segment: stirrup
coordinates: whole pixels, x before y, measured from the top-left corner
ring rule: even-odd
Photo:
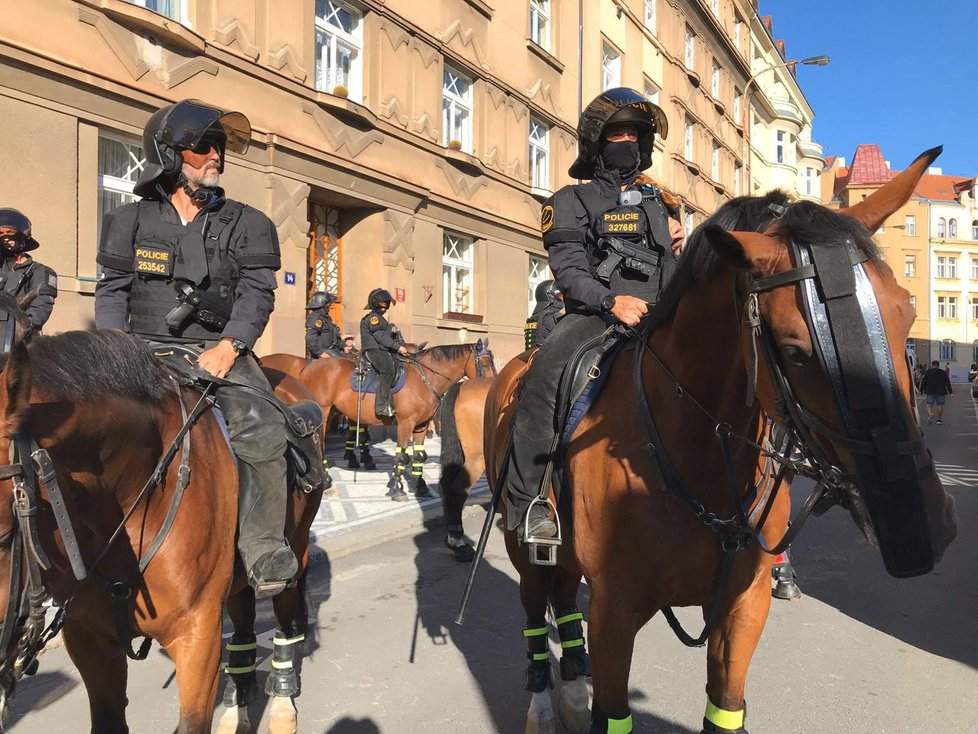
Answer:
[[[529,521],[524,521],[522,528],[520,542],[528,548],[530,565],[549,566],[556,566],[557,560],[557,549],[562,543],[561,525],[559,515],[554,507],[553,516],[556,528],[556,537],[528,536]],[[527,520],[532,506],[542,503],[550,511],[550,504],[549,497],[538,496],[531,501],[526,513]]]

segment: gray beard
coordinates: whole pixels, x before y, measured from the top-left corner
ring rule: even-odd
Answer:
[[[198,174],[196,169],[184,164],[182,171],[193,188],[204,187],[208,187],[212,188],[218,186],[220,181],[220,172],[215,168],[208,170],[201,175]]]

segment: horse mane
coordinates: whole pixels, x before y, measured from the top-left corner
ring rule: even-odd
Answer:
[[[162,361],[154,357],[143,341],[137,337],[117,330],[98,331],[72,331],[50,336],[40,336],[32,340],[28,347],[33,369],[33,383],[36,389],[55,401],[86,402],[117,395],[141,401],[158,401],[174,391],[171,373]]]
[[[465,356],[472,350],[473,344],[469,343],[467,344],[442,345],[431,347],[426,349],[421,352],[421,356],[431,355],[435,361],[442,362],[452,361]]]
[[[707,226],[718,226],[729,231],[745,231],[764,232],[777,221],[777,234],[796,241],[843,247],[849,240],[875,261],[882,261],[881,252],[866,228],[855,219],[810,201],[793,202],[788,192],[778,189],[759,197],[745,196],[735,198],[725,204],[695,229],[689,237],[680,257],[677,271],[664,291],[649,320],[649,327],[654,329],[670,318],[688,290],[696,284],[707,282],[724,271],[724,263],[703,233]],[[772,206],[785,208],[780,221]]]

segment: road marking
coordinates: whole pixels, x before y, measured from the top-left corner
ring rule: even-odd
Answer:
[[[971,468],[953,464],[935,463],[938,476],[942,483],[946,485],[953,486],[978,487],[978,470]]]

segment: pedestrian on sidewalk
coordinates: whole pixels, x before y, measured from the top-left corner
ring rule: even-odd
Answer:
[[[931,368],[926,371],[922,379],[920,389],[925,395],[925,402],[928,414],[927,422],[929,425],[936,416],[938,426],[943,424],[943,414],[946,396],[954,394],[947,371],[941,369],[938,359],[931,362]]]

